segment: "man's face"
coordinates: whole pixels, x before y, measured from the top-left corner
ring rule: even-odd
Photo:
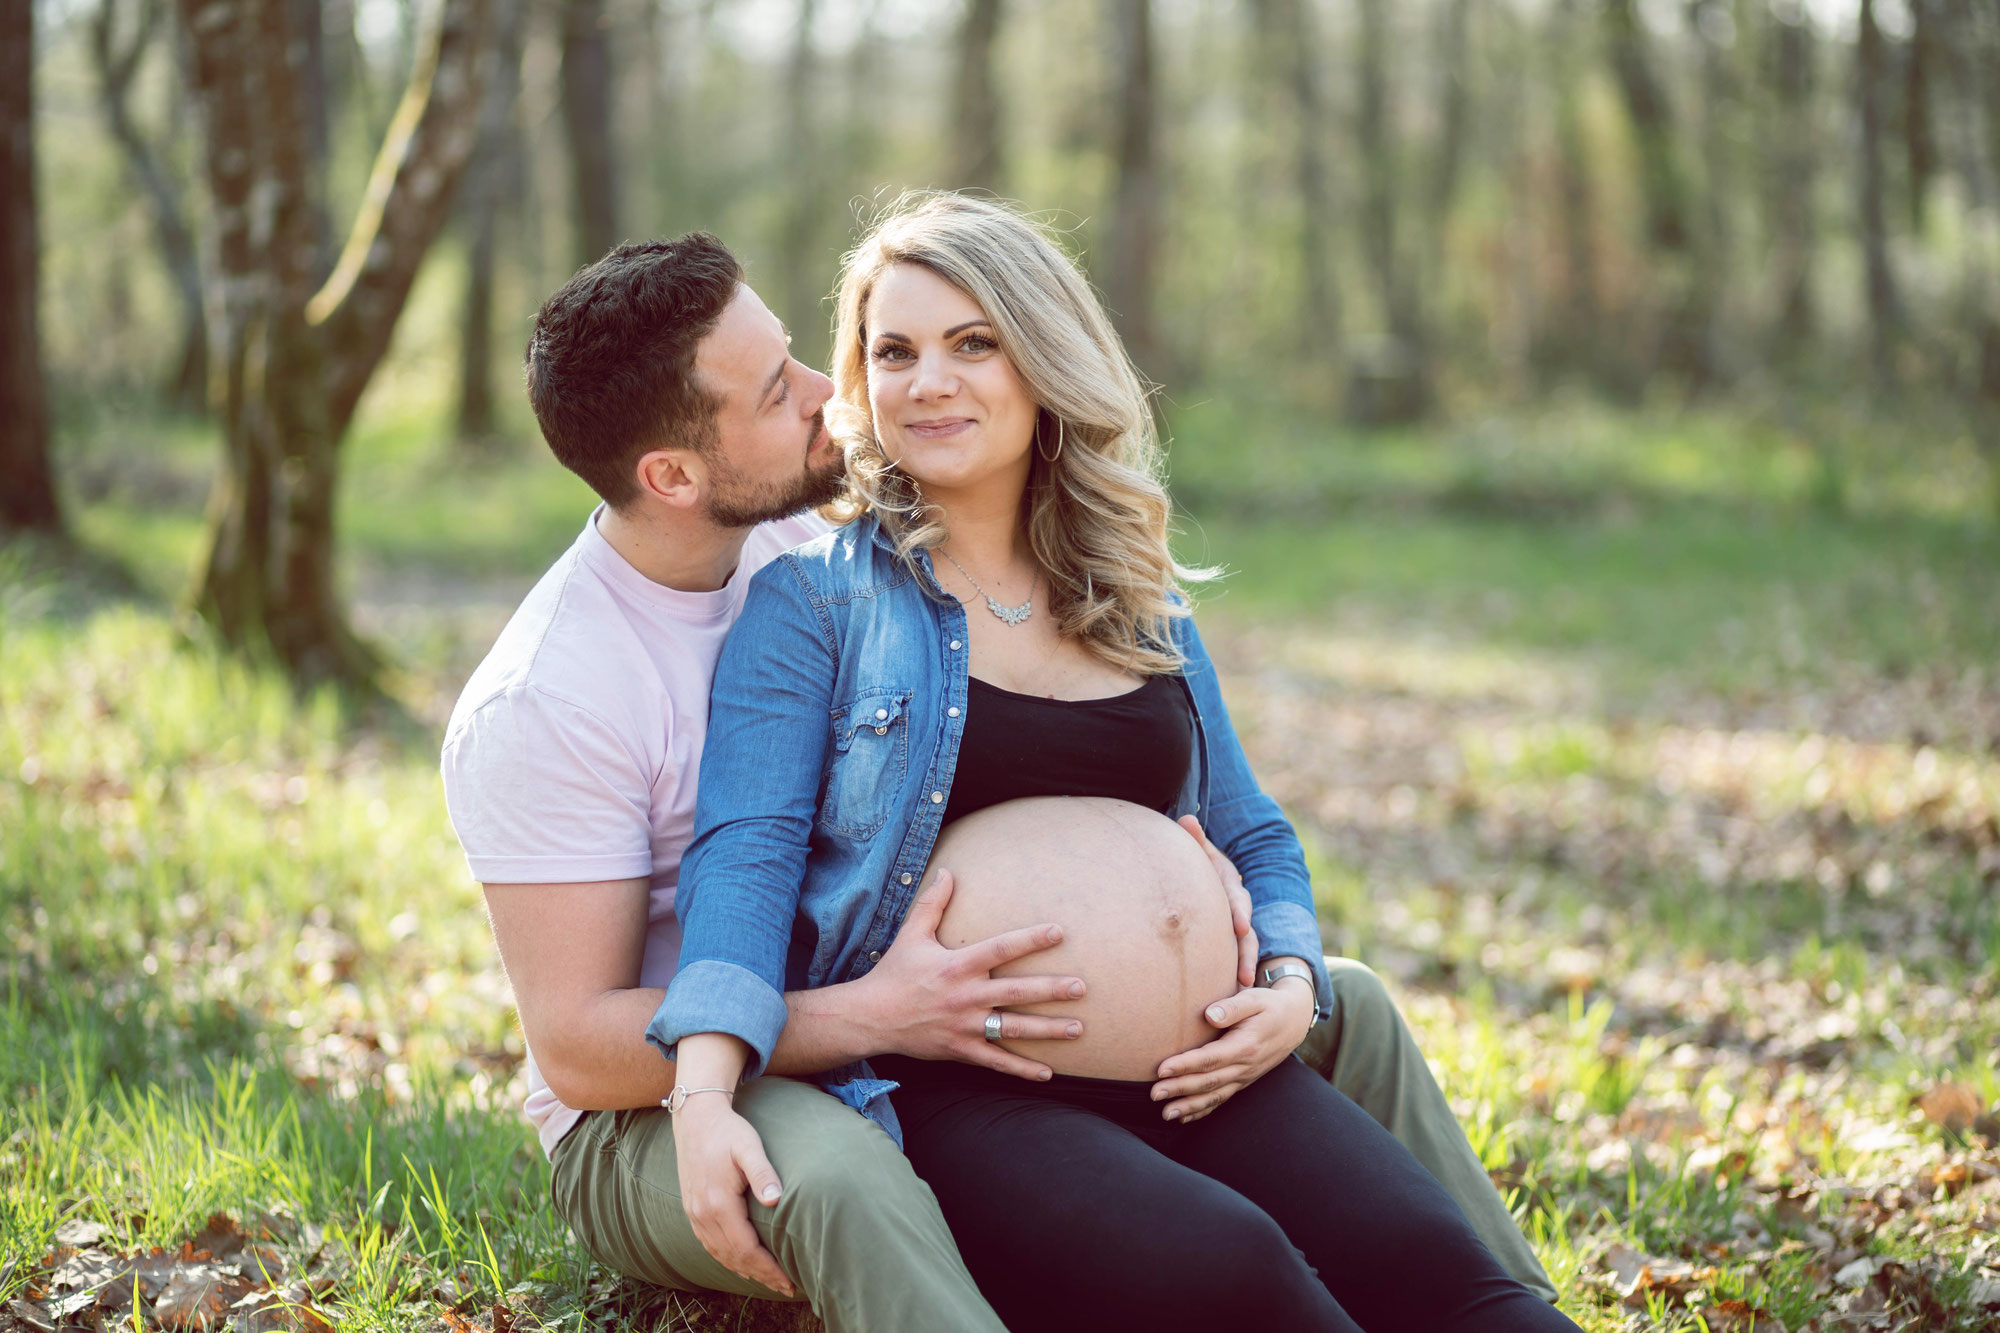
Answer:
[[[715,445],[705,457],[709,474],[705,506],[708,517],[721,527],[742,527],[800,512],[837,497],[843,488],[843,460],[824,429],[822,408],[832,394],[832,381],[791,357],[786,329],[747,285],[740,285],[721,318],[696,351],[695,373],[702,386],[717,399]]]

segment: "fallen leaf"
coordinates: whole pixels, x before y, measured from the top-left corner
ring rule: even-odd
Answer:
[[[154,1316],[163,1327],[173,1329],[206,1329],[223,1323],[230,1305],[246,1293],[249,1286],[240,1279],[209,1266],[190,1266],[176,1272],[155,1304]]]
[[[1766,1310],[1741,1300],[1732,1299],[1704,1307],[1696,1313],[1706,1324],[1711,1333],[1784,1333],[1784,1325]]]
[[[38,1304],[27,1300],[17,1299],[9,1303],[7,1309],[16,1319],[41,1333],[52,1333],[55,1324],[48,1311]]]
[[[219,1212],[211,1215],[202,1230],[189,1242],[197,1251],[206,1250],[212,1258],[223,1258],[236,1253],[245,1247],[247,1238],[234,1220],[225,1214]]]
[[[1857,1288],[1870,1285],[1878,1272],[1890,1261],[1881,1256],[1863,1256],[1842,1267],[1835,1273],[1834,1280],[1838,1285],[1851,1288]]]
[[[1985,1110],[1984,1101],[1975,1089],[1963,1084],[1947,1082],[1937,1085],[1917,1098],[1917,1104],[1927,1119],[1953,1133],[1965,1133]]]
[[[52,1239],[58,1244],[76,1249],[81,1249],[100,1245],[110,1231],[103,1223],[78,1219],[70,1219],[57,1228]]]

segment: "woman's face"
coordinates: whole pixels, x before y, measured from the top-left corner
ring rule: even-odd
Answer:
[[[876,283],[865,310],[867,383],[872,416],[884,452],[932,496],[1009,488],[1017,495],[1025,487],[1038,408],[996,341],[996,333],[979,304],[931,270],[911,263],[890,267]]]

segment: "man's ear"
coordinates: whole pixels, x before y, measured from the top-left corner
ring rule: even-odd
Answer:
[[[707,469],[702,460],[688,451],[680,449],[658,449],[642,455],[635,464],[635,480],[640,492],[672,507],[690,509],[698,506],[708,479]]]

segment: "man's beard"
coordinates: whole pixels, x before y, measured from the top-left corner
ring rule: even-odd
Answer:
[[[717,459],[710,465],[711,491],[706,505],[707,518],[720,527],[745,528],[768,521],[790,517],[836,499],[846,492],[844,461],[836,448],[828,448],[829,464],[823,471],[815,471],[808,461],[801,471],[784,480],[757,487],[746,481],[739,471]],[[815,415],[807,443],[808,451],[823,429],[823,413]]]

